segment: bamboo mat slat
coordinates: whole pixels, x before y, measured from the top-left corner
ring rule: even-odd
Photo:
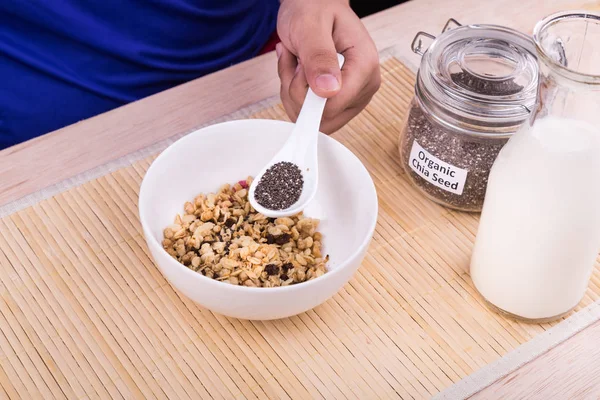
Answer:
[[[144,242],[138,218],[137,201],[141,179],[155,156],[149,157],[47,199],[0,219],[0,398],[95,399],[99,398],[190,399],[428,398],[557,324],[530,325],[515,322],[488,311],[476,293],[468,274],[468,265],[478,219],[476,215],[450,211],[425,199],[409,183],[399,163],[398,143],[402,122],[413,93],[414,74],[393,57],[382,63],[382,87],[366,110],[334,136],[361,159],[372,175],[379,194],[380,213],[373,242],[359,272],[335,297],[315,309],[289,319],[266,322],[239,321],[214,314],[183,297],[167,283],[153,263]],[[600,298],[600,268],[596,268],[588,291],[578,310]],[[286,119],[282,106],[278,105],[257,112],[253,118]]]

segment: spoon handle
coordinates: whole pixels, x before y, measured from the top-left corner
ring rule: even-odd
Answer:
[[[315,138],[319,131],[323,113],[327,99],[317,96],[309,87],[303,105],[296,122],[295,132],[308,132],[315,133]],[[344,55],[338,54],[338,60],[340,69],[341,69],[345,60]]]
[[[307,132],[313,132],[318,133],[320,129],[320,125],[327,99],[318,96],[309,88],[304,101],[303,105],[296,122],[295,130],[304,134]]]

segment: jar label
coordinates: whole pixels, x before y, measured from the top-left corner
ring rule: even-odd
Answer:
[[[442,189],[461,196],[468,173],[468,170],[459,168],[445,162],[434,156],[427,151],[415,140],[412,146],[409,161],[409,166],[420,176],[432,184]]]

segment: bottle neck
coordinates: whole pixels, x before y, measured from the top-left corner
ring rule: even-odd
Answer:
[[[532,121],[548,116],[588,124],[595,130],[600,130],[599,120],[600,116],[600,54],[596,38],[600,33],[600,14],[576,11],[569,11],[551,15],[539,22],[534,29],[534,39],[538,56],[539,74],[536,109],[532,114]]]
[[[588,123],[598,128],[600,120],[600,85],[589,84],[572,80],[554,71],[554,66],[545,64],[541,61],[540,66],[538,93],[538,99],[536,105],[536,109],[531,118],[531,124],[534,120],[549,117],[554,117],[579,121]]]

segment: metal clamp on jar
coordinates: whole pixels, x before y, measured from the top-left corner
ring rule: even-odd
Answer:
[[[431,199],[441,204],[458,210],[478,212],[482,208],[490,169],[499,152],[512,134],[517,131],[527,118],[536,101],[538,70],[534,43],[530,37],[512,29],[493,25],[461,25],[451,18],[438,37],[422,32],[417,34],[412,44],[413,51],[422,56],[415,86],[415,96],[411,104],[400,140],[400,152],[403,165],[412,183]],[[432,40],[429,47],[425,48],[424,39]]]

